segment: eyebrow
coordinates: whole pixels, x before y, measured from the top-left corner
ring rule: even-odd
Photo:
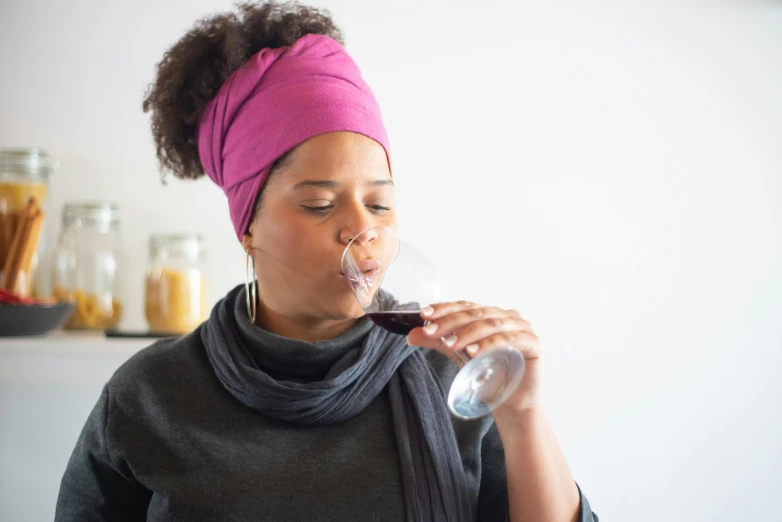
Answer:
[[[339,188],[339,183],[335,181],[331,181],[325,180],[323,181],[307,180],[296,184],[293,189],[297,189],[307,187],[334,188]],[[389,179],[385,179],[381,180],[376,180],[371,182],[371,186],[379,186],[394,185],[393,181]]]

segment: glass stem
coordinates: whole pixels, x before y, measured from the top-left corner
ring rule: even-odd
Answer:
[[[457,358],[462,362],[462,366],[465,365],[471,361],[471,357],[463,350],[459,350],[454,352]]]

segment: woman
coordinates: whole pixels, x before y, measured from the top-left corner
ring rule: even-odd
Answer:
[[[165,55],[143,107],[150,112],[160,165],[181,178],[196,178],[206,173],[226,194],[234,229],[257,275],[257,300],[253,276],[217,304],[209,320],[190,335],[161,341],[135,355],[111,378],[84,428],[62,480],[56,515],[58,521],[115,520],[268,520],[551,521],[597,521],[574,482],[538,400],[540,347],[531,326],[515,312],[464,302],[441,303],[423,312],[430,325],[413,330],[407,339],[375,327],[363,314],[339,269],[341,255],[349,239],[371,226],[397,226],[388,142],[375,98],[342,46],[340,33],[326,14],[307,7],[263,3],[201,21]],[[455,349],[477,353],[512,343],[527,357],[526,376],[516,393],[489,418],[465,423],[449,416],[442,396],[459,368],[450,360]]]

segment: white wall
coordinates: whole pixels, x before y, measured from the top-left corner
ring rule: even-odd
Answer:
[[[782,363],[782,12],[779,2],[719,2],[709,7],[639,1],[624,9],[515,1],[396,0],[392,2],[326,1],[347,34],[347,44],[381,100],[392,141],[403,234],[434,257],[450,279],[452,295],[520,309],[537,327],[547,350],[547,398],[551,418],[577,478],[604,520],[679,521],[779,520],[778,488],[782,479],[782,384],[777,374]],[[5,0],[0,6],[0,144],[43,146],[63,163],[53,185],[55,207],[72,198],[107,198],[121,203],[131,260],[128,328],[142,327],[141,286],[147,235],[155,230],[192,229],[208,234],[215,299],[243,278],[243,256],[233,236],[222,193],[207,181],[160,184],[146,118],[139,105],[160,55],[197,17],[230,5],[218,0],[56,2]]]

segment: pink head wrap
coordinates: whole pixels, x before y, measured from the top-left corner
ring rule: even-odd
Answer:
[[[207,104],[200,118],[197,137],[200,160],[205,172],[227,195],[231,219],[239,239],[247,231],[257,196],[275,161],[289,151],[310,138],[330,132],[347,131],[358,133],[373,139],[383,146],[389,156],[389,146],[379,107],[369,87],[363,80],[357,66],[338,42],[324,35],[306,35],[289,47],[263,49],[226,80],[213,100]]]

